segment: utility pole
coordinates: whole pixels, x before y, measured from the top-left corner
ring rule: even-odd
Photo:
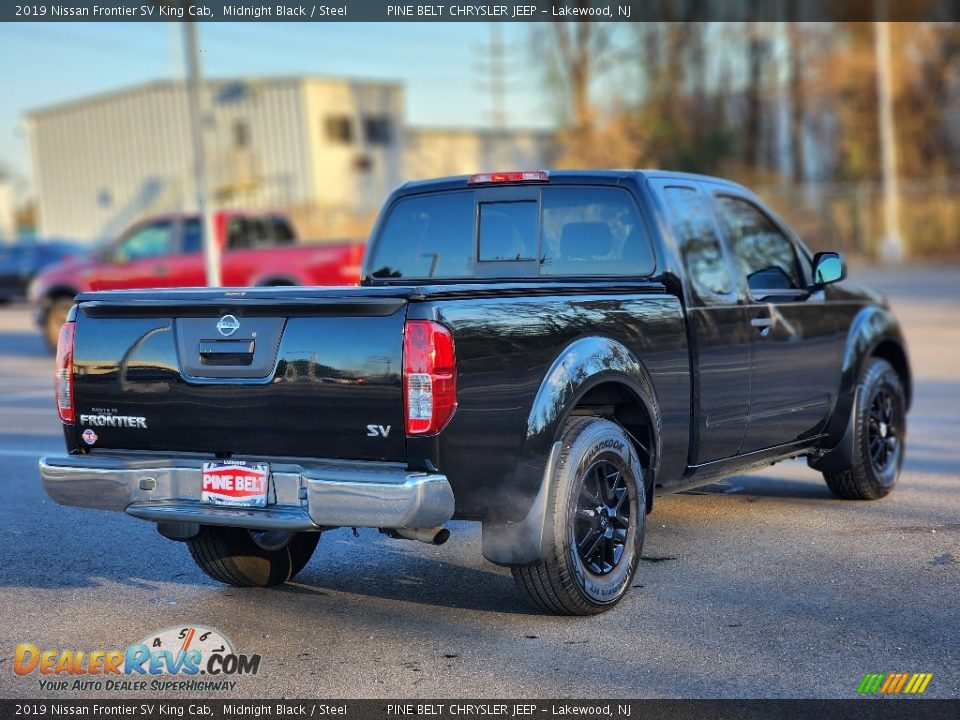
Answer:
[[[501,23],[491,23],[490,51],[489,59],[491,106],[491,123],[495,130],[502,130],[506,125],[505,80],[505,66],[503,37]]]
[[[498,23],[490,23],[490,41],[481,51],[481,58],[476,64],[476,70],[481,76],[478,86],[485,92],[489,92],[490,102],[489,117],[491,136],[486,144],[484,161],[487,170],[493,170],[495,153],[492,147],[497,144],[494,137],[505,129],[508,123],[506,104],[507,84],[506,80],[507,70],[507,51],[503,38],[502,26]]]
[[[893,103],[890,22],[878,21],[875,25],[875,43],[877,70],[878,103],[884,206],[885,233],[881,241],[881,256],[884,261],[891,264],[902,262],[904,255],[904,249],[900,228],[899,195],[896,162],[896,143],[893,110]],[[887,2],[880,2],[880,17],[886,17]]]
[[[217,242],[214,219],[214,214],[209,195],[204,138],[201,89],[201,70],[195,25],[192,21],[182,22],[187,69],[187,91],[193,154],[194,185],[197,209],[201,217],[205,271],[207,286],[217,287],[221,286],[221,265],[220,248]]]

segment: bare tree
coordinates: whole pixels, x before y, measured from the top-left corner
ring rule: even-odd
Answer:
[[[803,27],[801,23],[795,21],[787,23],[788,83],[789,107],[789,143],[792,179],[796,182],[802,182],[806,175],[806,162],[804,146],[805,132],[805,103],[803,78],[804,66]],[[796,8],[796,0],[790,0],[790,15],[795,16]]]
[[[745,95],[745,110],[743,144],[743,164],[749,168],[760,168],[763,164],[762,147],[763,149],[762,135],[764,107],[763,98],[766,75],[764,71],[769,55],[769,40],[764,33],[760,23],[749,22],[746,29],[747,39],[747,73]]]
[[[617,64],[618,58],[613,46],[613,36],[616,25],[584,21],[550,23],[549,28],[549,42],[545,43],[541,36],[539,44],[540,50],[546,53],[549,59],[547,75],[559,97],[565,123],[573,130],[590,130],[594,125],[597,114],[591,99],[591,90],[597,79]],[[589,0],[576,0],[577,8],[586,8],[590,6]]]

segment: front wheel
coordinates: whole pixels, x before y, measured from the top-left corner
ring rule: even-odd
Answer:
[[[314,552],[320,537],[320,532],[300,532],[254,531],[240,528],[201,526],[199,533],[187,542],[190,553],[201,570],[214,580],[238,587],[266,587],[281,584],[290,580],[304,568]]]
[[[853,421],[853,437],[852,460],[847,467],[835,472],[824,472],[826,483],[834,494],[843,499],[870,500],[882,498],[890,492],[897,481],[903,461],[906,430],[906,405],[903,384],[893,367],[884,360],[873,357],[864,367],[857,389]]]
[[[536,563],[512,568],[514,578],[529,600],[548,612],[567,615],[592,615],[608,610],[621,600],[628,590],[641,555],[645,526],[645,489],[635,448],[623,428],[606,419],[578,417],[567,422],[562,435],[562,451],[552,478],[552,513],[547,519],[547,558]]]

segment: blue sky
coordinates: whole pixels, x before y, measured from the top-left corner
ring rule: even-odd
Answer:
[[[307,73],[395,79],[405,82],[407,120],[414,125],[479,126],[487,122],[490,101],[480,82],[480,58],[491,29],[485,23],[264,23],[201,24],[199,32],[203,72],[210,77],[285,75]],[[15,173],[21,193],[29,189],[30,166],[28,139],[19,122],[27,110],[149,80],[182,75],[183,63],[179,24],[157,23],[35,23],[0,24],[0,162]],[[529,50],[532,34],[543,29],[535,24],[502,24],[510,65],[509,124],[524,127],[542,127],[554,124],[548,97],[541,90],[540,66],[532,62]]]

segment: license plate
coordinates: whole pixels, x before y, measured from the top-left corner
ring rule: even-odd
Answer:
[[[241,461],[203,462],[201,501],[210,504],[240,507],[265,507],[267,503],[270,471],[268,463],[249,463]]]

